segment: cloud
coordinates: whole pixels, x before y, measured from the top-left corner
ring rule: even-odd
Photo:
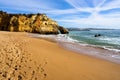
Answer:
[[[36,13],[40,12],[41,13],[45,13],[50,17],[54,19],[64,26],[64,25],[69,27],[70,26],[72,25],[77,27],[83,24],[88,25],[99,25],[108,26],[112,26],[114,25],[119,27],[116,28],[120,28],[119,26],[118,26],[120,22],[120,0],[75,0],[57,0],[59,1],[53,0],[23,0],[25,1],[19,0],[12,1],[8,0],[0,0],[0,9],[10,12],[15,13],[19,12],[32,13]],[[112,9],[116,9],[115,11]],[[66,6],[63,6],[64,5]]]
[[[46,11],[46,13],[51,14],[57,15],[61,15],[64,14],[62,15],[67,14],[74,14],[79,13],[79,11],[75,9],[70,9],[60,10],[56,9],[53,9]]]
[[[79,18],[75,18],[71,19],[73,18],[69,19],[65,18],[67,19],[60,19],[56,20],[63,24],[60,25],[67,24],[64,26],[71,27],[83,27],[81,28],[90,27],[94,27],[92,26],[104,28],[106,27],[107,28],[119,28],[120,30],[119,22],[120,24],[120,18],[117,19],[113,18],[108,19],[110,18],[93,18],[95,19],[91,18],[81,18],[83,19]],[[90,25],[88,26],[82,26],[84,25]]]
[[[0,5],[1,10],[2,8],[6,9],[4,8],[13,10],[26,11],[24,10],[31,12],[33,12],[36,11],[34,12],[39,11],[43,9],[46,10],[47,9],[51,9],[53,8],[49,6],[51,6],[51,3],[48,2],[48,3],[43,0],[38,0],[40,1],[34,0],[17,0],[13,1],[7,0],[0,0],[0,3],[1,7]],[[44,3],[45,3],[45,4],[44,5]]]
[[[70,0],[66,0],[66,2],[67,2],[71,5],[77,10],[80,12],[87,12],[92,14],[90,15],[89,16],[84,18],[85,17],[81,18],[72,16],[69,18],[65,17],[67,18],[64,18],[58,19],[59,22],[64,23],[67,25],[65,26],[69,26],[70,23],[73,23],[75,27],[76,25],[77,27],[83,24],[90,25],[100,25],[105,27],[106,25],[106,27],[113,28],[113,26],[114,24],[114,28],[120,28],[119,26],[120,20],[120,11],[119,11],[120,9],[115,12],[112,11],[108,13],[106,13],[101,14],[102,11],[106,11],[107,12],[109,10],[115,9],[116,8],[120,8],[120,0],[76,0],[78,1]],[[88,5],[91,3],[92,3],[92,5]]]
[[[95,16],[95,18],[97,14],[98,16],[99,12],[109,10],[109,9],[120,8],[120,0],[76,0],[78,1],[70,0],[66,0],[66,2],[67,2],[71,5],[76,9],[80,11],[81,13],[81,11],[85,12],[89,12],[93,15],[91,16]],[[91,3],[95,6],[92,7],[87,4],[91,4],[88,2],[93,2]]]
[[[73,7],[78,8],[83,7],[81,8],[87,7],[88,7],[88,6],[85,0],[75,0],[77,1],[71,0],[66,0],[67,2],[73,6]]]
[[[101,7],[101,11],[102,9],[105,10],[117,8],[120,8],[120,0],[109,0],[111,1],[106,0],[106,4],[105,2]]]

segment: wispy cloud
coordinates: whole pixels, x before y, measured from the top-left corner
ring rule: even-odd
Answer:
[[[57,15],[70,14],[74,14],[79,13],[79,11],[75,9],[70,9],[60,10],[56,9],[52,9],[47,11],[46,12],[46,13],[51,14]]]
[[[70,23],[72,22],[78,26],[81,24],[96,25],[109,26],[113,26],[113,25],[117,27],[115,28],[120,28],[119,25],[120,21],[120,9],[119,10],[119,11],[113,12],[112,11],[109,13],[102,14],[99,12],[104,11],[105,11],[113,9],[120,8],[120,1],[120,0],[77,0],[78,1],[70,0],[66,0],[67,2],[80,12],[87,12],[92,14],[88,16],[90,17],[84,18],[78,18],[80,17],[74,18],[74,16],[72,20],[70,19],[62,19],[58,21],[60,21]],[[91,7],[89,4],[90,1],[92,1],[93,5],[92,3],[93,6]]]
[[[59,24],[63,25],[66,24],[66,26],[71,27],[83,27],[81,28],[90,27],[94,27],[94,25],[97,25],[95,27],[108,28],[117,28],[115,29],[119,28],[120,29],[119,25],[120,21],[120,18],[114,19],[116,18],[109,18],[111,19],[107,18],[103,18],[99,17],[101,18],[94,18],[96,19],[90,18],[75,18],[71,19],[73,18],[69,19],[65,18],[67,19],[60,19],[56,20],[62,23]],[[85,25],[89,25],[90,26],[85,26]]]
[[[36,13],[40,12],[41,13],[45,13],[51,17],[56,20],[61,24],[64,26],[71,26],[71,22],[73,26],[78,26],[82,24],[91,25],[107,25],[105,26],[117,25],[115,26],[119,25],[120,22],[120,0],[57,0],[59,1],[53,0],[20,0],[11,1],[9,0],[0,0],[0,9],[10,12],[16,13],[17,12],[23,12]],[[115,11],[111,11],[114,9],[116,9]],[[104,12],[106,13],[101,13]],[[119,26],[117,27],[120,28]]]
[[[81,12],[81,11],[90,12],[92,14],[92,16],[96,16],[96,14],[99,14],[100,11],[105,11],[105,10],[114,9],[114,8],[120,8],[120,0],[77,0],[77,1],[74,1],[74,0],[65,0],[76,9],[79,10]],[[92,7],[86,4],[89,4],[90,1],[92,1],[93,4],[94,5],[94,7]],[[83,4],[83,3],[85,3]],[[85,5],[84,4],[85,4]],[[84,6],[83,6],[84,5]]]
[[[81,8],[88,7],[88,5],[85,0],[75,0],[77,1],[71,0],[66,0],[67,2],[73,6],[73,7],[78,8],[83,7]]]
[[[0,6],[1,4],[0,8],[2,9],[3,8],[10,9],[14,10],[12,9],[17,10],[21,11],[19,10],[24,11],[26,11],[24,10],[31,12],[33,12],[36,11],[34,12],[39,11],[43,9],[45,10],[46,9],[52,9],[51,3],[47,2],[49,3],[46,2],[46,4],[44,0],[38,0],[40,1],[34,0],[17,0],[13,1],[7,0],[0,0]],[[44,3],[45,3],[45,4],[44,5]],[[51,7],[50,8],[50,6],[51,6]]]
[[[105,3],[107,1],[105,0],[93,0],[93,3],[94,7],[99,7]]]
[[[109,0],[111,1],[106,0],[106,3],[101,6],[101,9],[105,10],[117,8],[120,8],[120,0]]]

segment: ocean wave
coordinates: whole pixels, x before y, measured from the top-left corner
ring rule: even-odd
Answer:
[[[120,50],[119,49],[111,48],[109,46],[109,48],[105,46],[103,46],[104,49],[117,52],[120,52]]]
[[[94,45],[90,44],[80,41],[76,40],[72,38],[67,35],[62,34],[58,34],[60,35],[57,35],[57,37],[56,41],[67,42],[76,43],[82,46],[89,46],[99,48],[105,49],[111,51],[120,52],[120,50],[119,49],[115,49],[114,46],[110,46],[98,45]]]
[[[75,42],[79,42],[79,41],[74,39],[70,37],[66,34],[58,34],[56,38],[56,41],[61,41],[66,42],[70,42],[74,43]]]
[[[100,37],[99,40],[109,43],[116,44],[120,44],[120,37]]]

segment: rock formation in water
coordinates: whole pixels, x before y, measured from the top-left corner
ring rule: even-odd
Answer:
[[[63,27],[58,25],[57,22],[49,18],[44,14],[9,14],[5,12],[1,11],[0,12],[0,30],[5,31],[9,31],[24,32],[29,32],[43,34],[58,34],[60,32],[62,34],[67,34],[68,32],[68,30],[67,29]]]
[[[103,35],[100,34],[95,34],[94,37],[99,37]]]

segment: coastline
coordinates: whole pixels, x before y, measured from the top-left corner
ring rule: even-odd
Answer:
[[[59,45],[64,48],[71,51],[76,52],[76,53],[81,54],[81,53],[88,56],[95,58],[103,59],[117,64],[120,64],[120,53],[118,52],[112,51],[99,47],[88,45],[84,45],[75,43],[63,42],[59,42]]]
[[[81,54],[81,53],[85,55],[92,56],[90,57],[95,57],[101,59],[102,59],[115,63],[120,64],[120,52],[115,50],[115,52],[112,48],[112,50],[101,47],[96,46],[92,45],[79,43],[78,41],[73,39],[68,36],[63,34],[57,35],[46,35],[32,34],[28,34],[28,36],[36,38],[41,39],[47,40],[52,42],[56,42],[58,45],[59,46],[65,49],[69,50],[73,52],[75,52],[79,54]]]
[[[7,73],[7,77],[2,77],[4,79],[8,79],[9,77],[15,79],[17,79],[17,76],[20,75],[23,79],[24,80],[29,80],[29,78],[35,79],[35,78],[43,80],[120,80],[120,65],[115,63],[114,63],[104,60],[92,57],[85,55],[80,54],[76,54],[76,52],[73,52],[65,49],[59,46],[58,45],[56,42],[53,42],[48,40],[40,39],[28,36],[28,33],[14,32],[0,32],[0,44],[1,44],[5,47],[0,47],[0,50],[2,50],[2,57],[5,57],[6,54],[10,54],[7,52],[14,51],[14,53],[11,53],[13,58],[12,57],[13,62],[16,58],[16,57],[14,58],[15,55],[18,59],[18,63],[17,61],[11,65],[10,69],[8,68],[10,70],[0,70],[4,72],[6,71]],[[22,69],[15,70],[13,71],[14,65],[19,65],[19,63],[22,67]],[[7,62],[3,63],[0,63],[2,68],[3,67],[5,68],[8,67],[5,63],[10,61],[4,60]],[[15,76],[11,76],[12,73],[9,72],[13,72],[15,71]],[[25,60],[25,62],[19,62],[19,59]],[[5,52],[6,49],[10,51]],[[0,73],[0,79],[2,75]],[[19,53],[19,55],[17,54],[15,53]],[[18,56],[22,56],[20,58]],[[25,74],[24,72],[26,72],[26,76]],[[17,52],[16,50],[17,48]]]

